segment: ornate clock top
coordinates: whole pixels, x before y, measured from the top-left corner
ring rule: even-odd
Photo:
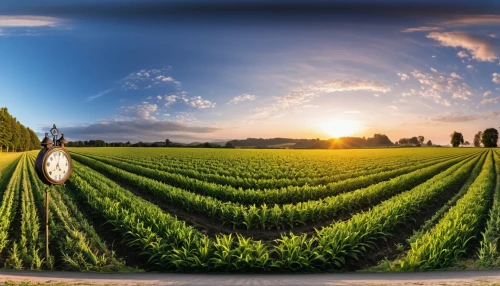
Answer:
[[[48,133],[45,133],[45,136],[41,143],[42,148],[39,153],[35,164],[37,175],[46,185],[58,185],[63,184],[70,177],[72,170],[72,162],[70,154],[65,148],[65,145],[69,142],[64,138],[64,134],[60,133],[55,124],[54,125],[50,132],[54,139],[50,139]],[[62,136],[58,138],[60,134]]]

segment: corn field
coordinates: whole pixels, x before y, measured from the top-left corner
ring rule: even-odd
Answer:
[[[494,149],[474,148],[400,148],[349,150],[282,150],[159,148],[70,148],[74,166],[73,173],[65,185],[51,188],[49,205],[50,229],[50,257],[45,257],[45,186],[35,174],[34,163],[38,151],[0,154],[0,267],[15,269],[90,271],[266,272],[318,272],[347,271],[378,268],[387,271],[415,271],[447,268],[467,264],[477,268],[500,267],[500,152]]]

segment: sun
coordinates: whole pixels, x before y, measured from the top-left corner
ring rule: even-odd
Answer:
[[[345,137],[351,135],[356,132],[360,130],[360,123],[356,121],[352,120],[332,120],[328,121],[321,125],[321,130],[325,133],[333,138]]]

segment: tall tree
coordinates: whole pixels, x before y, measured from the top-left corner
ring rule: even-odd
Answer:
[[[415,145],[419,144],[419,139],[416,137],[412,137],[409,139],[409,143],[413,145]]]
[[[479,131],[478,133],[474,135],[474,139],[473,141],[474,147],[480,147],[481,142],[482,138],[482,131]]]
[[[450,143],[451,143],[453,147],[457,147],[461,144],[464,144],[463,134],[455,131],[450,135],[451,139]]]
[[[418,141],[421,143],[419,144],[423,144],[425,139],[424,136],[420,135],[419,137],[418,135]]]
[[[433,144],[431,140],[428,140],[427,142],[427,146],[432,146]]]
[[[498,133],[497,129],[493,128],[488,128],[482,133],[481,142],[485,147],[497,147],[498,137]]]

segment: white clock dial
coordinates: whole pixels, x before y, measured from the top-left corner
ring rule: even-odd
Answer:
[[[60,150],[56,150],[49,155],[44,166],[46,175],[54,182],[58,182],[64,180],[68,174],[70,169],[70,163],[66,153]]]

